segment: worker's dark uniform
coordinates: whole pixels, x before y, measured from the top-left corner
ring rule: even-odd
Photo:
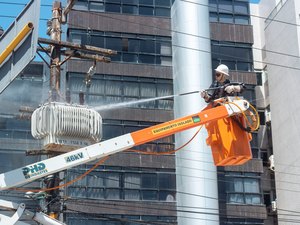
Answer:
[[[223,82],[225,83],[221,83],[216,80],[210,85],[209,89],[213,89],[207,91],[209,97],[206,101],[207,103],[216,99],[230,95],[228,93],[224,91],[224,88],[218,88],[223,86],[226,85],[227,85],[231,82],[229,81],[231,80],[227,79]]]

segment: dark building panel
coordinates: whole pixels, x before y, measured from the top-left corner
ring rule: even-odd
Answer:
[[[123,167],[135,167],[154,168],[175,169],[175,160],[174,155],[148,155],[138,154],[127,152],[129,153],[120,153],[110,156],[110,158],[109,159],[105,161],[104,165],[110,166],[114,166],[117,165]]]
[[[69,18],[69,28],[77,28],[88,27],[92,30],[97,30],[115,32],[119,32],[134,33],[156,35],[167,36],[171,36],[171,26],[170,19],[166,18],[157,17],[139,16],[125,15],[121,14],[101,13],[96,13],[84,11],[71,11]]]
[[[235,217],[261,219],[263,220],[267,218],[267,214],[266,209],[264,205],[258,206],[245,205],[231,204],[227,204],[226,209],[226,213],[228,216],[229,217]]]
[[[96,73],[103,74],[121,75],[128,76],[151,77],[170,79],[172,79],[172,67],[170,66],[160,66],[141,64],[135,64],[117,63],[111,62],[113,63],[98,63],[97,66]],[[68,63],[68,68],[67,68],[69,72],[77,72],[86,73],[92,64],[92,62],[83,61],[79,60],[70,60]]]
[[[133,201],[135,202],[113,201],[97,201],[81,199],[79,204],[79,201],[73,200],[67,201],[66,206],[67,212],[78,211],[85,213],[92,214],[99,214],[100,211],[101,214],[122,215],[148,215],[171,216],[176,216],[176,203],[160,202],[139,202]]]
[[[262,160],[258,159],[251,159],[253,160],[249,161],[243,165],[236,167],[238,166],[232,166],[224,167],[224,171],[239,172],[250,172],[259,173],[263,173],[263,169]]]
[[[224,41],[235,42],[248,43],[253,44],[253,29],[251,25],[243,25],[224,23],[216,23],[212,22],[210,23],[211,35],[211,39],[213,40]]]
[[[143,109],[123,108],[121,109],[117,109],[106,111],[100,112],[101,115],[103,119],[118,119],[122,118],[123,120],[127,120],[144,121],[159,122],[159,123],[168,121],[174,119],[173,115],[173,111],[159,110]]]
[[[133,15],[118,13],[93,12],[73,10],[69,16],[69,37],[72,41],[110,48],[106,43],[114,38],[120,40],[111,48],[119,51],[118,57],[113,58],[110,64],[98,63],[93,85],[96,85],[96,78],[98,83],[109,81],[115,77],[128,76],[127,82],[134,77],[172,80],[171,52],[162,52],[163,47],[158,52],[149,52],[148,48],[143,52],[142,48],[135,51],[130,48],[130,38],[134,41],[147,40],[160,42],[162,37],[168,43],[167,47],[171,48],[170,40],[171,34],[171,18]],[[249,87],[243,94],[249,101],[254,99],[254,87],[257,83],[256,73],[252,72],[253,68],[253,63],[251,46],[253,42],[253,30],[249,23],[248,2],[239,3],[239,7],[234,7],[235,2],[228,4],[234,8],[234,12],[224,12],[214,11],[220,19],[219,22],[230,14],[237,24],[229,23],[217,23],[212,20],[210,24],[212,44],[212,53],[213,68],[222,63],[228,65],[232,82],[243,82]],[[241,224],[247,224],[256,220],[257,224],[262,224],[267,215],[262,199],[260,175],[263,171],[261,160],[255,159],[242,166],[218,169],[219,180],[219,189],[220,211],[225,220],[240,219]],[[131,202],[125,198],[121,201],[113,201],[108,200],[83,200],[87,207],[76,205],[76,201],[67,203],[70,210],[70,217],[73,210],[87,213],[119,215],[127,215],[131,214],[135,215],[172,216],[176,217],[175,202],[169,202],[161,199],[159,203],[155,200],[146,202],[141,201]],[[142,109],[126,107],[107,111],[100,112],[103,118],[104,126],[111,127],[111,132],[107,132],[107,137],[126,131],[132,123],[136,123],[134,129],[141,129],[146,125],[173,120],[173,112],[170,108],[158,109],[142,108]],[[136,167],[139,174],[152,170],[159,173],[165,169],[174,174],[175,160],[174,155],[154,156],[126,152],[111,156],[103,165],[109,172],[114,173],[113,167],[122,167],[120,173],[129,173]],[[84,75],[92,64],[91,62],[76,60],[70,60],[68,64],[68,72],[80,73]],[[156,61],[148,62],[139,59],[130,61],[125,57],[128,53],[137,55],[141,54],[150,55],[155,55]],[[160,207],[162,205],[175,208],[173,212],[149,210],[143,210],[143,206]],[[228,1],[218,1],[220,5],[219,9],[225,8],[223,4],[227,5]],[[94,94],[104,98],[108,97],[106,92]],[[160,57],[164,57],[165,53],[168,57],[166,61],[157,61]],[[108,207],[113,202],[120,208]],[[141,150],[148,151],[148,146],[141,146]],[[159,149],[159,143],[153,143],[154,148]],[[125,211],[132,206],[132,212]],[[215,6],[213,1],[209,1],[211,6]],[[127,95],[123,95],[120,99],[126,99]],[[169,146],[174,147],[170,140]],[[89,206],[95,204],[94,208]],[[69,79],[72,81],[72,74]],[[139,99],[144,98],[139,95]],[[124,189],[121,184],[120,189]],[[244,190],[239,190],[243,186]],[[97,205],[104,206],[99,208]]]
[[[230,73],[231,77],[231,81],[234,82],[241,82],[247,84],[256,85],[257,83],[257,77],[255,72],[236,71],[231,71]]]

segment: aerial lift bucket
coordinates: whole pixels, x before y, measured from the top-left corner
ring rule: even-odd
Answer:
[[[210,122],[205,125],[208,133],[208,137],[206,140],[207,145],[211,146],[212,153],[215,165],[218,166],[228,166],[239,165],[243,164],[252,158],[252,154],[250,144],[252,138],[251,134],[241,127],[246,127],[245,117],[241,114],[230,117],[224,118],[214,121]]]

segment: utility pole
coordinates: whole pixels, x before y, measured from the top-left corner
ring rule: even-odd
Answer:
[[[61,95],[60,88],[61,66],[60,62],[61,60],[61,46],[57,45],[52,45],[50,49],[50,101],[59,101]],[[61,42],[61,33],[62,9],[60,1],[54,1],[52,8],[52,13],[50,35],[51,40],[57,42]],[[47,210],[47,214],[53,218],[58,219],[61,208],[61,204],[60,200],[59,189],[55,189],[47,193],[45,200],[45,206]],[[45,188],[52,188],[58,186],[60,182],[60,177],[59,173],[55,173],[44,180]]]
[[[50,86],[51,100],[53,101],[57,101],[59,96],[60,96],[60,66],[61,50],[61,46],[56,45],[52,45],[51,50],[50,72]],[[52,14],[52,21],[50,34],[51,40],[60,42],[61,40],[61,27],[62,11],[61,2],[56,1],[53,3]]]
[[[68,5],[63,9],[60,0],[55,0],[52,9],[52,17],[48,24],[48,28],[47,33],[51,39],[39,38],[38,41],[39,46],[38,50],[47,54],[50,58],[50,63],[41,56],[41,57],[50,69],[50,89],[49,102],[59,102],[65,98],[70,104],[70,94],[67,90],[64,96],[64,90],[61,90],[61,86],[60,82],[61,78],[61,66],[71,58],[78,58],[88,60],[92,60],[93,64],[83,79],[87,86],[87,90],[91,83],[91,78],[96,71],[96,62],[105,62],[107,63],[111,61],[108,55],[118,54],[117,52],[109,49],[100,48],[93,46],[72,43],[65,41],[61,41],[62,25],[67,22],[67,15],[71,10],[75,3],[75,0],[69,0]],[[46,189],[51,189],[51,191],[47,191],[45,199],[44,209],[48,212],[46,213],[57,220],[62,210],[60,191],[61,190],[54,188],[59,186],[60,182],[60,173],[56,173],[45,178],[44,183]],[[47,146],[47,150],[34,151],[34,154],[41,154],[45,153],[49,155],[50,158],[53,154],[58,154],[59,150],[56,149],[52,152]],[[83,103],[84,93],[80,93],[80,99]],[[49,45],[46,47],[41,44]],[[65,59],[61,59],[63,55]],[[63,152],[62,148],[61,152]]]

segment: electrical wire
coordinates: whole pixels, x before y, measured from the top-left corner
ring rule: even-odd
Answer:
[[[161,153],[153,153],[141,151],[131,150],[134,152],[138,152],[147,154],[158,155],[170,154],[176,152],[174,151]],[[179,150],[188,144],[197,134],[200,130],[200,128],[197,133],[194,135],[190,141],[180,148],[176,150],[177,152]],[[287,182],[293,184],[297,184],[299,183],[291,182]],[[274,179],[268,179],[268,181],[272,180],[271,181]],[[287,181],[283,181],[281,182],[285,182]],[[219,181],[221,180],[219,179],[218,179]],[[213,171],[208,171],[211,172]],[[193,169],[192,167],[191,169]],[[264,180],[266,180],[265,178]],[[279,180],[278,182],[280,182]]]
[[[216,216],[227,216],[239,218],[233,213],[236,211],[232,211],[232,214],[227,214],[225,213],[229,210],[224,209],[220,209],[205,207],[192,207],[186,206],[180,207],[180,206],[175,209],[166,208],[160,209],[165,212],[186,213],[194,214],[195,215],[200,214]],[[122,207],[126,206],[126,211],[130,212],[134,210],[134,212],[138,213],[142,213],[146,211],[147,210],[156,210],[158,206],[156,205],[140,205],[137,209],[135,205],[121,204],[117,201],[111,202],[113,201],[107,201],[106,200],[105,205],[101,205],[101,208],[114,209],[116,209],[116,207]],[[92,206],[99,207],[98,203],[89,201],[84,203],[83,199],[78,198],[74,199],[70,198],[65,200],[68,202],[72,203],[73,202],[77,204],[75,205],[80,205],[84,206],[87,205]],[[200,210],[209,210],[212,212],[202,211]],[[180,208],[188,208],[186,209],[178,209]],[[264,215],[264,212],[260,214]]]
[[[210,39],[209,37],[205,37],[191,34],[182,32],[165,29],[160,28],[152,26],[147,24],[143,24],[136,22],[131,21],[127,21],[125,22],[136,24],[141,26],[145,26],[155,28],[161,30],[179,33],[183,34],[197,37],[211,40]],[[289,66],[277,64],[275,63],[261,61],[255,60],[252,62],[264,63],[268,65],[278,66],[279,67],[297,70],[300,70],[300,68],[296,67]],[[299,56],[289,54],[280,52],[273,51],[271,50],[261,49],[253,47],[251,48],[254,49],[261,51],[268,52],[281,55],[292,57],[299,58]],[[72,11],[78,11],[82,12],[96,15],[101,17],[105,17],[116,20],[123,21],[124,23],[124,20],[108,16],[109,15],[103,15],[101,14],[88,11],[85,11],[72,9]],[[173,45],[173,46],[195,50],[205,52],[204,50],[188,48],[185,46],[179,46]],[[190,2],[190,3],[202,5],[209,7],[211,7],[211,6],[193,2]],[[67,24],[79,27],[83,27],[83,26],[71,24],[72,23],[67,23]],[[227,56],[229,56],[229,55],[217,53],[220,55]],[[230,57],[238,59],[240,58],[230,56]],[[47,21],[49,19],[42,19]],[[87,28],[85,27],[84,27],[85,29]],[[225,10],[227,9],[222,9]]]
[[[92,219],[90,218],[97,219],[95,218],[103,219],[107,219],[110,221],[126,222],[127,223],[141,224],[152,225],[150,224],[157,225],[167,225],[165,224],[173,225],[171,224],[176,225],[177,223],[168,222],[160,221],[155,221],[144,220],[146,221],[140,220],[129,219],[123,218],[111,217],[97,214],[93,214],[93,216],[91,216],[91,214],[81,211],[77,210],[67,209],[72,212],[76,212],[77,215],[79,213],[89,217],[87,219]],[[78,220],[78,219],[85,220],[85,219],[76,217],[75,219]]]
[[[80,176],[66,183],[59,185],[55,187],[50,188],[38,189],[40,190],[33,189],[15,188],[9,188],[9,190],[20,191],[25,192],[29,192],[29,191],[33,192],[37,192],[44,191],[44,192],[58,189],[64,187],[66,187],[70,185],[83,178],[95,169],[101,164],[105,162],[108,158],[109,157],[105,157],[97,162],[93,167]],[[198,130],[189,141],[182,146],[175,150],[171,151],[169,151],[173,153],[180,150],[192,141],[199,132],[201,130],[202,126],[200,126],[200,128]],[[168,154],[172,154],[168,152],[164,152],[157,155]],[[145,152],[143,152],[143,154],[148,154]],[[154,154],[158,154],[156,153],[151,153]]]
[[[24,6],[28,5],[25,3],[11,2],[6,2],[0,1],[0,4],[13,5],[17,5]],[[50,5],[46,4],[42,4],[39,6],[46,7],[52,7],[52,5],[48,4]]]
[[[216,7],[209,5],[203,4],[196,2],[185,0],[181,0],[179,1],[190,3],[197,5],[205,6],[206,7],[213,8],[217,9],[218,8],[222,10],[222,11],[226,11],[232,13],[232,11],[224,8]],[[292,23],[280,20],[279,20],[273,18],[270,23],[272,22],[276,22],[281,23],[286,25],[299,26],[300,26],[300,25],[296,23]],[[265,17],[252,14],[245,14],[256,18],[257,18],[265,20],[268,20],[269,18],[270,17]]]
[[[231,211],[224,209],[220,209],[204,207],[186,206],[177,206],[179,210],[169,209],[160,209],[162,210],[172,212],[188,212],[196,214],[198,213],[205,214],[205,212],[198,210],[206,210],[217,211],[216,213],[224,214]],[[72,205],[72,202],[76,203],[76,206],[80,205],[87,206],[95,207],[99,207],[99,203],[95,200],[103,200],[105,199],[85,198],[76,198],[65,196],[63,200],[65,202],[70,202]],[[134,211],[136,214],[140,209],[142,213],[148,210],[156,210],[158,206],[152,205],[142,205],[138,208],[134,207],[136,206],[126,204],[126,210],[128,210],[128,212]],[[122,201],[120,202],[117,200],[105,200],[105,207],[102,203],[101,208],[113,209],[116,210],[118,206],[119,207],[123,207]],[[247,212],[252,212],[247,210],[243,212]],[[162,202],[158,202],[158,204],[164,203]],[[216,214],[213,212],[209,214]],[[215,200],[220,200],[216,198],[215,198]],[[231,212],[234,213],[234,211]],[[145,201],[144,204],[146,203]]]
[[[162,209],[162,210],[176,213],[181,212],[192,214],[217,215],[215,216],[217,216],[223,217],[222,216],[226,217],[235,218],[242,218],[234,213],[237,211],[232,211],[231,214],[225,213],[229,211],[225,209],[220,209],[218,213],[214,213],[199,211],[188,210],[172,209]],[[126,209],[123,209],[129,212],[128,213],[132,212],[137,213],[141,208],[141,213],[145,212],[147,210],[156,210],[157,206],[152,207],[148,205],[144,205],[137,208],[134,206],[126,205]],[[99,207],[99,204],[96,202],[82,202],[82,199],[67,199],[66,201],[74,202],[77,205],[81,205],[84,207],[88,206],[95,207]],[[111,201],[107,201],[106,200],[105,205],[101,205],[101,208],[111,209],[112,210],[116,210],[116,207],[124,207],[124,205],[120,205],[117,201],[114,203]],[[197,207],[190,207],[199,210],[199,209],[210,210],[217,210],[213,208],[209,208],[203,207],[205,208]],[[294,217],[292,216],[298,216],[300,215],[290,214],[280,214],[282,215]],[[90,215],[89,213],[83,212],[78,210],[78,212],[80,212],[85,214]],[[185,217],[183,218],[197,219],[190,216],[189,217]],[[251,213],[251,211],[243,211],[246,213]],[[293,219],[293,221],[296,221],[300,222],[300,220],[297,220]],[[299,213],[300,212],[290,211],[295,213]],[[179,217],[183,217],[180,215],[176,216]],[[224,210],[224,213],[220,212]],[[262,216],[264,216],[264,213],[262,213]],[[279,220],[284,221],[284,220],[279,219]],[[67,210],[71,210],[73,209],[69,209]],[[283,211],[287,211],[289,210],[285,210]]]
[[[86,202],[82,202],[83,199],[79,198],[73,199],[75,198],[68,198],[64,200],[76,203],[76,205],[81,205],[84,207],[88,206],[95,207],[99,207],[99,204],[96,202],[89,202],[91,201]],[[105,206],[101,204],[101,208],[106,208],[116,210],[116,207],[121,206],[118,201],[114,201],[117,203],[112,203],[112,201],[107,201],[105,202]],[[180,210],[181,211],[171,209],[172,212],[173,211],[176,212],[184,212],[193,213],[208,214],[205,212],[198,211],[194,211]],[[138,209],[134,206],[126,205],[126,209],[128,209],[129,214],[131,212],[132,212],[136,213]],[[216,210],[218,209],[203,207],[205,208],[198,207],[194,207],[184,206],[179,208],[188,208],[199,209],[212,210]],[[151,209],[157,209],[157,207],[153,206],[154,207],[146,206],[142,206],[138,208],[145,209],[141,212],[144,212],[144,210]],[[221,209],[220,208],[220,212],[224,210],[225,214],[221,213],[218,213],[218,215],[222,216],[222,215],[226,216],[230,214],[226,213],[229,210]],[[280,215],[291,216],[297,216],[294,214],[282,214]],[[287,210],[281,210],[295,213],[299,213],[299,212]],[[133,208],[134,209],[130,210],[127,208],[131,208],[132,206]],[[89,213],[85,213],[90,216],[92,215]],[[112,207],[108,207],[107,205],[112,205]],[[72,209],[68,209],[66,210],[72,211]],[[170,211],[170,210],[170,209],[164,209],[165,210]],[[78,212],[84,213],[86,212],[79,211]],[[249,211],[245,211],[246,214]],[[187,218],[191,218],[193,217],[189,217]],[[101,200],[102,199],[97,199],[99,200]],[[92,199],[95,200],[97,200],[96,199]],[[241,217],[236,217],[239,218]]]
[[[79,180],[80,180],[84,177],[91,172],[101,164],[105,162],[108,158],[109,157],[105,157],[101,159],[100,159],[93,167],[80,176],[79,176],[76,178],[63,184],[59,185],[55,187],[39,189],[33,189],[17,188],[19,187],[14,188],[10,188],[7,190],[11,190],[25,192],[45,192],[55,190],[61,188],[66,187],[74,183]]]
[[[123,22],[134,24],[141,26],[152,28],[153,28],[164,31],[168,31],[171,33],[175,33],[182,34],[190,36],[204,39],[211,40],[210,37],[206,37],[192,34],[190,33],[186,33],[181,31],[177,31],[170,29],[159,28],[159,27],[148,24],[143,24],[138,22],[132,21],[126,21],[122,19],[116,18],[108,15],[100,14],[95,12],[87,11],[72,9],[72,11],[74,11],[91,14],[96,16],[101,17],[107,18]],[[300,58],[299,56],[286,53],[279,52],[271,50],[262,49],[258,48],[252,46],[252,49],[255,49],[260,51],[273,53],[275,54],[287,56],[296,58]],[[255,62],[266,63],[270,65],[276,65],[280,66],[285,67],[285,65],[273,64],[262,61],[253,61]],[[86,28],[85,26],[81,26],[78,24],[76,24],[66,23],[72,26]],[[186,48],[188,47],[182,46],[176,46],[179,47]],[[197,51],[201,51],[206,52],[206,51],[197,49],[199,50]],[[192,50],[196,50],[196,49],[192,49],[191,47]],[[228,56],[230,55],[225,55],[225,54],[223,55]],[[199,3],[195,3],[193,4],[197,4]],[[300,69],[300,68],[296,68],[296,69]],[[205,6],[209,7],[208,5]],[[231,54],[230,57],[232,57]]]
[[[217,54],[220,56],[229,57],[237,60],[242,58],[220,53],[210,52],[205,50],[184,46],[176,45],[172,43],[172,46],[180,48],[193,50],[196,51],[208,53]],[[270,62],[256,60],[252,60],[253,62],[262,63],[267,65],[276,66],[281,68],[285,68],[295,70],[300,70],[300,68],[298,67],[290,66],[283,64],[278,64]],[[124,20],[112,17],[105,15],[94,13],[89,11],[85,11],[77,10],[72,9],[72,11],[77,11],[96,15],[100,17],[108,18],[122,22],[124,22]],[[210,38],[186,33],[182,32],[169,30],[165,29],[160,29],[162,30],[169,31],[175,33],[179,33],[192,36],[196,36],[196,37],[210,40]],[[271,53],[288,56],[298,58],[300,58],[299,56],[291,55],[290,54],[282,53],[274,51],[270,51],[270,54]],[[71,28],[76,28],[77,27],[86,29],[86,27],[78,24],[73,24],[69,22],[66,24],[73,26],[75,26]],[[126,22],[141,25],[139,26],[152,27],[154,26],[138,23],[139,22],[126,21]],[[255,48],[255,49],[266,52],[269,52],[268,50],[264,49]],[[160,28],[154,27],[155,28],[159,29]]]
[[[252,120],[252,124],[247,117],[246,113],[242,110],[240,106],[239,107],[236,103],[229,101],[227,102],[225,102],[225,104],[229,104],[229,105],[231,104],[235,106],[239,109],[241,113],[244,117],[246,122],[250,128],[251,130],[251,132],[253,132],[257,130],[258,130],[260,123],[259,115],[257,111],[254,106],[252,106],[248,101],[249,105],[249,107],[256,113],[254,114],[255,118],[253,119]],[[255,120],[255,126],[252,125]],[[237,99],[239,99],[238,97]],[[250,115],[251,117],[251,114]]]
[[[77,210],[73,210],[69,209],[69,211],[72,211],[77,213],[81,213],[81,214],[89,216],[91,218],[95,217],[98,218],[108,218],[108,216],[105,216],[97,214],[92,214],[92,215],[88,213],[81,211]],[[300,223],[300,220],[292,219],[288,220],[284,219],[279,219],[279,221],[285,221],[283,222],[292,221],[298,223]],[[178,218],[182,218],[195,219],[200,219],[198,218],[192,217],[177,215]],[[241,217],[233,216],[230,218],[236,218],[243,219],[243,218],[247,219],[249,217]],[[217,220],[205,219],[207,221],[213,221],[217,222]],[[135,221],[130,219],[126,220],[129,221],[133,222]],[[148,223],[146,224],[151,224],[151,221],[147,221]],[[224,215],[225,217],[226,219],[226,214]],[[76,218],[79,219],[81,218]],[[220,216],[222,216],[221,214]]]
[[[193,178],[209,180],[213,181],[217,181],[220,183],[234,184],[234,181],[226,180],[219,178],[215,179],[213,178],[209,178],[197,176],[186,175],[176,174],[176,177],[182,176],[185,177],[189,177]],[[103,177],[95,175],[88,175],[95,178],[104,179],[115,181],[120,181],[112,178]],[[299,182],[287,181],[283,181],[276,179],[276,181],[280,183],[293,184],[300,184]],[[275,181],[275,179],[261,178],[261,176],[259,180],[263,182],[270,182]],[[215,172],[213,171],[205,170],[192,168],[190,167],[183,167],[189,169],[195,169],[193,170],[204,172],[202,171],[211,172]],[[82,172],[78,172],[74,170],[76,170],[76,168],[73,168],[68,170],[72,173],[82,174]],[[127,184],[136,185],[137,187],[141,185],[140,184],[127,181],[125,183]],[[228,173],[224,172],[217,171],[217,174],[220,175],[227,175],[227,174]],[[231,176],[229,174],[228,177],[240,178],[244,178],[246,177],[240,176]],[[255,176],[249,176],[245,178],[259,179]],[[288,189],[284,189],[278,188],[278,190],[284,190],[291,191]],[[114,170],[113,170],[113,172],[119,172]],[[102,172],[102,170],[98,171],[101,172]],[[160,172],[164,173],[163,171]],[[255,184],[252,185],[255,186]],[[184,193],[187,194],[189,193]]]
[[[185,144],[176,150],[171,152],[160,153],[157,155],[166,154],[174,153],[174,152],[179,150],[186,146],[187,144],[191,142],[201,129],[202,127],[202,125],[199,129],[191,139]],[[133,151],[135,152],[144,153],[146,152],[140,151]],[[86,175],[90,172],[92,171],[90,169],[87,174],[86,172],[85,175]],[[72,182],[67,182],[71,184],[75,182],[70,181]],[[152,154],[158,154],[156,153],[149,153]],[[76,179],[74,180],[78,180],[80,179]],[[95,168],[94,166],[93,168]],[[53,190],[52,188],[51,190]],[[39,191],[41,191],[40,189]]]
[[[261,180],[271,181],[274,179],[263,179]],[[295,182],[287,182],[289,183],[294,184],[299,184]],[[164,154],[169,154],[172,152],[165,152],[167,153],[162,153]],[[288,181],[282,181],[276,180],[279,182],[286,182]],[[293,175],[297,175],[299,174],[295,174]],[[160,155],[161,153],[157,154]],[[151,152],[150,154],[152,154]],[[193,169],[192,167],[191,169]],[[210,170],[209,172],[211,172]],[[280,171],[279,172],[280,174]]]
[[[190,3],[197,5],[200,5],[205,7],[218,9],[223,11],[224,12],[232,13],[232,10],[231,10],[217,6],[214,6],[201,3],[185,0],[181,0],[179,1]],[[286,25],[299,26],[300,26],[299,24],[295,23],[287,22],[282,20],[278,20],[273,18],[272,20],[271,18],[271,22],[276,22],[281,23]],[[6,2],[0,1],[0,4],[17,5],[25,6],[28,5],[24,3],[12,2]],[[249,13],[244,15],[248,16],[265,20],[267,20],[270,18],[268,17],[259,16],[254,14]],[[52,5],[48,4],[41,4],[42,7],[52,7]]]
[[[208,196],[203,196],[206,197]],[[216,200],[217,200],[217,199],[216,198]]]
[[[147,152],[140,150],[135,150],[133,149],[127,150],[124,152],[130,152],[139,153],[147,155],[166,155],[173,154],[182,149],[186,146],[195,138],[202,128],[203,126],[201,125],[194,135],[193,135],[191,139],[186,142],[186,143],[174,150],[166,152]]]
[[[242,218],[236,214],[236,211],[230,211],[227,209],[219,209],[203,207],[185,207],[188,209],[180,209],[177,207],[176,209],[164,208],[160,210],[166,213],[168,212],[172,213],[177,214],[177,217],[180,217],[194,219],[201,219],[196,215],[204,215],[224,217],[238,218]],[[152,210],[157,210],[158,206],[156,205],[141,205],[137,208],[136,206],[126,204],[126,208],[124,208],[124,205],[119,203],[119,202],[106,201],[105,204],[101,204],[101,208],[113,210],[118,210],[119,206],[124,211],[128,212],[129,215],[131,212],[138,213],[145,213],[145,211]],[[77,207],[78,205],[82,205],[82,207],[90,206],[91,207],[99,207],[99,203],[97,202],[85,202],[84,203],[82,199],[67,199],[66,202],[70,202],[70,204],[74,203]],[[176,213],[186,213],[190,215],[191,216],[185,217],[183,216],[179,214],[179,215]],[[261,215],[261,217],[264,217],[265,213],[259,213],[256,215]],[[209,219],[201,218],[204,220],[215,221],[210,219]],[[250,213],[252,212],[246,210],[245,213]],[[208,210],[211,212],[203,211],[201,210]],[[68,206],[67,209],[68,211]],[[213,212],[216,211],[218,212]]]

